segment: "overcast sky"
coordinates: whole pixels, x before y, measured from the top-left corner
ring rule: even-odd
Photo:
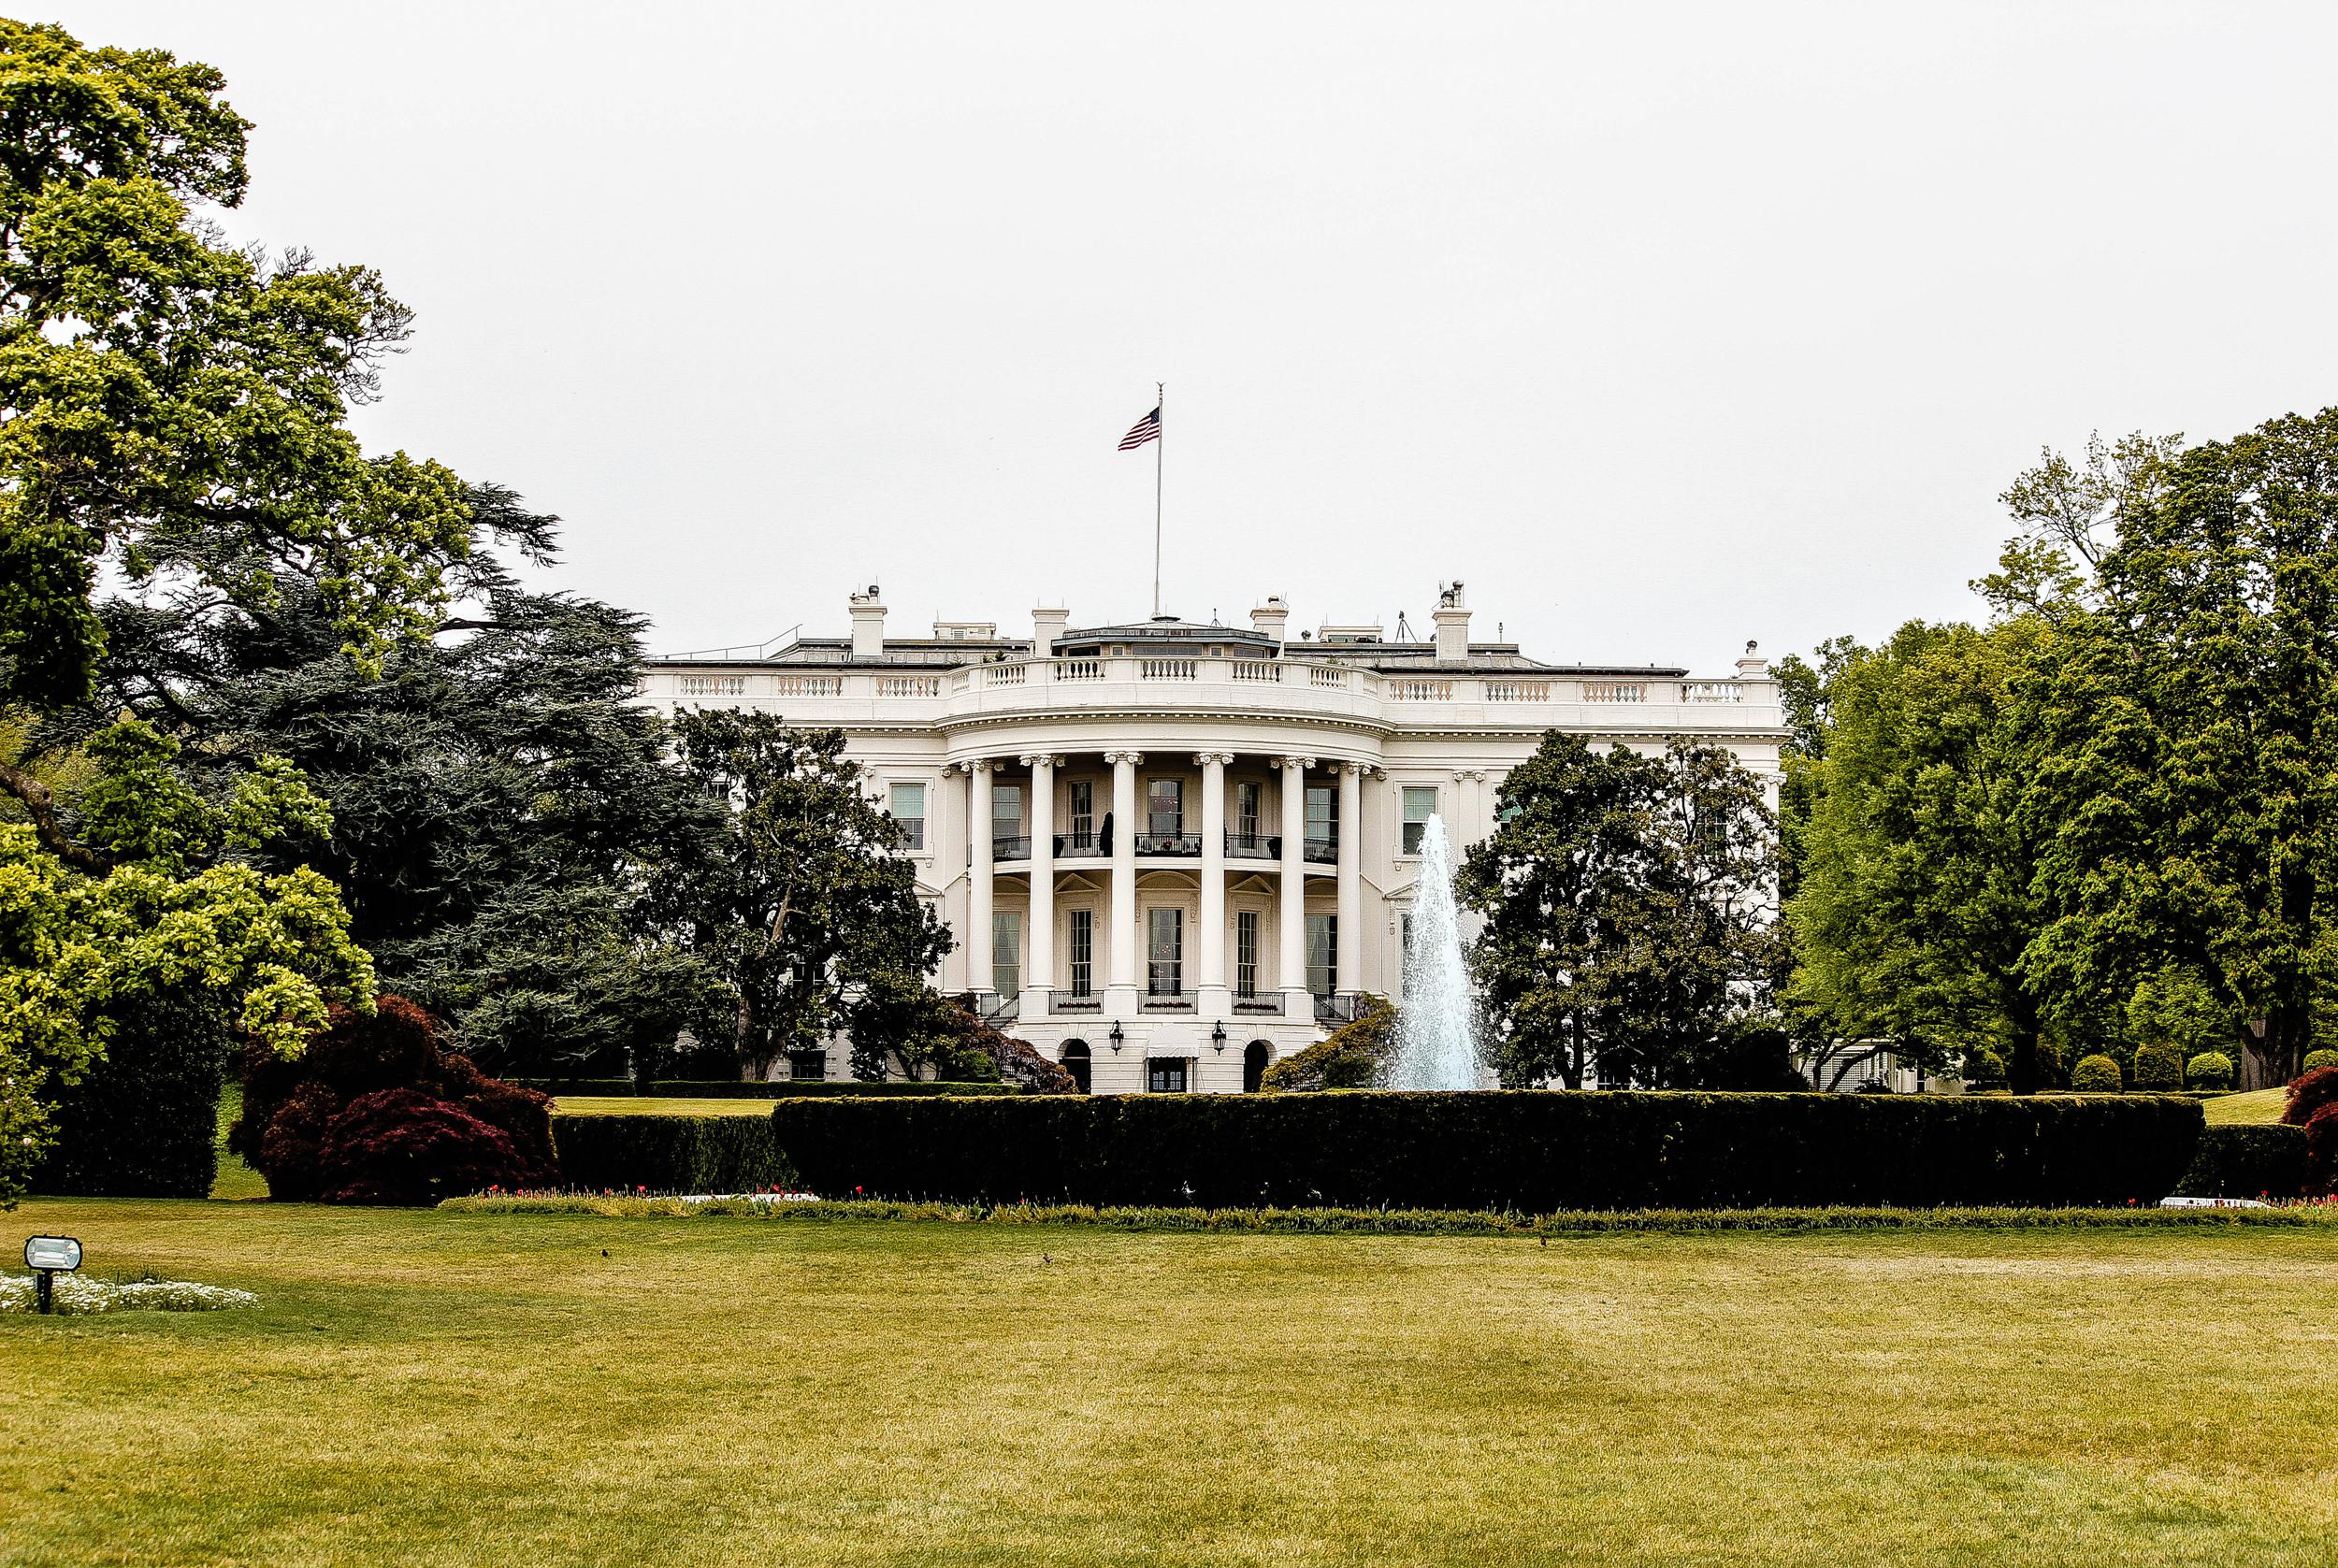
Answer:
[[[2215,437],[2334,400],[2338,7],[2145,5],[1025,5],[20,3],[15,14],[62,22],[86,42],[161,47],[218,65],[253,133],[252,193],[230,232],[378,266],[420,321],[362,435],[512,485],[567,521],[565,563],[545,581],[647,611],[659,652],[844,629],[847,588],[880,582],[899,629],[953,617],[1021,627],[1043,599],[1090,624],[1149,612],[1154,459],[1114,447],[1166,381],[1166,608],[1236,622],[1268,591],[1292,600],[1294,625],[1426,614],[1439,579],[1464,578],[1482,638],[1499,622],[1538,657],[1726,666],[1748,637],[1774,655],[1845,630],[1873,639],[1908,616],[1962,617],[2007,528],[1995,498],[2042,448],[2133,429]]]

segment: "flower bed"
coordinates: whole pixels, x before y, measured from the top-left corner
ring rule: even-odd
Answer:
[[[143,1279],[125,1281],[108,1280],[75,1273],[53,1275],[52,1299],[56,1314],[88,1315],[132,1310],[187,1312],[252,1308],[259,1304],[256,1295],[235,1288],[187,1282]],[[34,1313],[36,1309],[36,1275],[0,1275],[0,1312]]]

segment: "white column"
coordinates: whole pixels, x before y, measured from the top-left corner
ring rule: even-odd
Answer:
[[[1141,754],[1131,752],[1105,753],[1105,759],[1112,767],[1111,928],[1108,939],[1108,1004],[1115,1017],[1135,1016],[1139,947],[1135,886],[1135,843],[1137,829],[1136,765],[1142,761]]]
[[[1024,995],[1029,999],[1019,1013],[1024,1018],[1046,1017],[1055,971],[1053,953],[1054,929],[1052,838],[1055,757],[1046,754],[1021,757],[1031,770],[1030,829],[1032,834],[1029,910],[1025,949]]]
[[[1202,842],[1198,945],[1198,1016],[1220,1019],[1229,1015],[1225,942],[1225,769],[1234,757],[1226,753],[1203,753],[1194,758],[1202,770]]]
[[[1361,784],[1365,764],[1343,763],[1338,768],[1335,989],[1342,994],[1352,994],[1361,989],[1362,916],[1361,874],[1362,830]]]
[[[993,987],[993,863],[991,784],[993,762],[978,759],[966,764],[969,785],[968,837],[970,845],[968,915],[969,929],[965,934],[969,991],[989,994]]]
[[[1281,774],[1281,872],[1280,876],[1278,985],[1283,991],[1286,1019],[1304,1022],[1312,1016],[1306,990],[1305,935],[1305,868],[1304,850],[1306,831],[1305,774],[1313,758],[1288,756],[1278,759]]]

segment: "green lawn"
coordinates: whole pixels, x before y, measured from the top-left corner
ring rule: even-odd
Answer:
[[[2287,1090],[2285,1086],[2255,1091],[2216,1096],[2201,1101],[2206,1122],[2210,1125],[2271,1124],[2279,1120],[2287,1102]]]
[[[13,1228],[79,1235],[94,1272],[152,1271],[257,1290],[258,1312],[0,1321],[0,1563],[316,1564],[2329,1564],[2338,1530],[2338,1447],[2328,1420],[2338,1373],[2338,1232],[2313,1230],[1648,1236],[1559,1242],[1153,1234],[931,1224],[464,1216],[267,1204],[28,1201]]]
[[[554,1100],[555,1114],[565,1115],[730,1115],[770,1117],[774,1101],[771,1098],[724,1097],[700,1098],[561,1095]]]

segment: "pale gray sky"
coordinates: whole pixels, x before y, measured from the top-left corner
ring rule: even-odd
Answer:
[[[2338,11],[2328,7],[2114,5],[623,5],[20,3],[15,14],[63,22],[87,42],[160,46],[219,65],[255,131],[253,194],[230,231],[378,266],[420,322],[363,434],[509,483],[568,520],[566,564],[551,581],[649,611],[660,651],[759,640],[795,624],[842,633],[846,589],[881,581],[898,627],[943,616],[1021,625],[1041,597],[1090,623],[1143,616],[1149,597],[1153,461],[1113,447],[1167,381],[1168,608],[1235,622],[1266,591],[1291,597],[1296,626],[1428,611],[1436,579],[1465,578],[1477,615],[1551,660],[1677,661],[1717,671],[1754,636],[1772,654],[1920,616],[1962,615],[2006,528],[1994,498],[2042,446],[2137,428],[2212,438],[2338,399],[2332,278]]]

